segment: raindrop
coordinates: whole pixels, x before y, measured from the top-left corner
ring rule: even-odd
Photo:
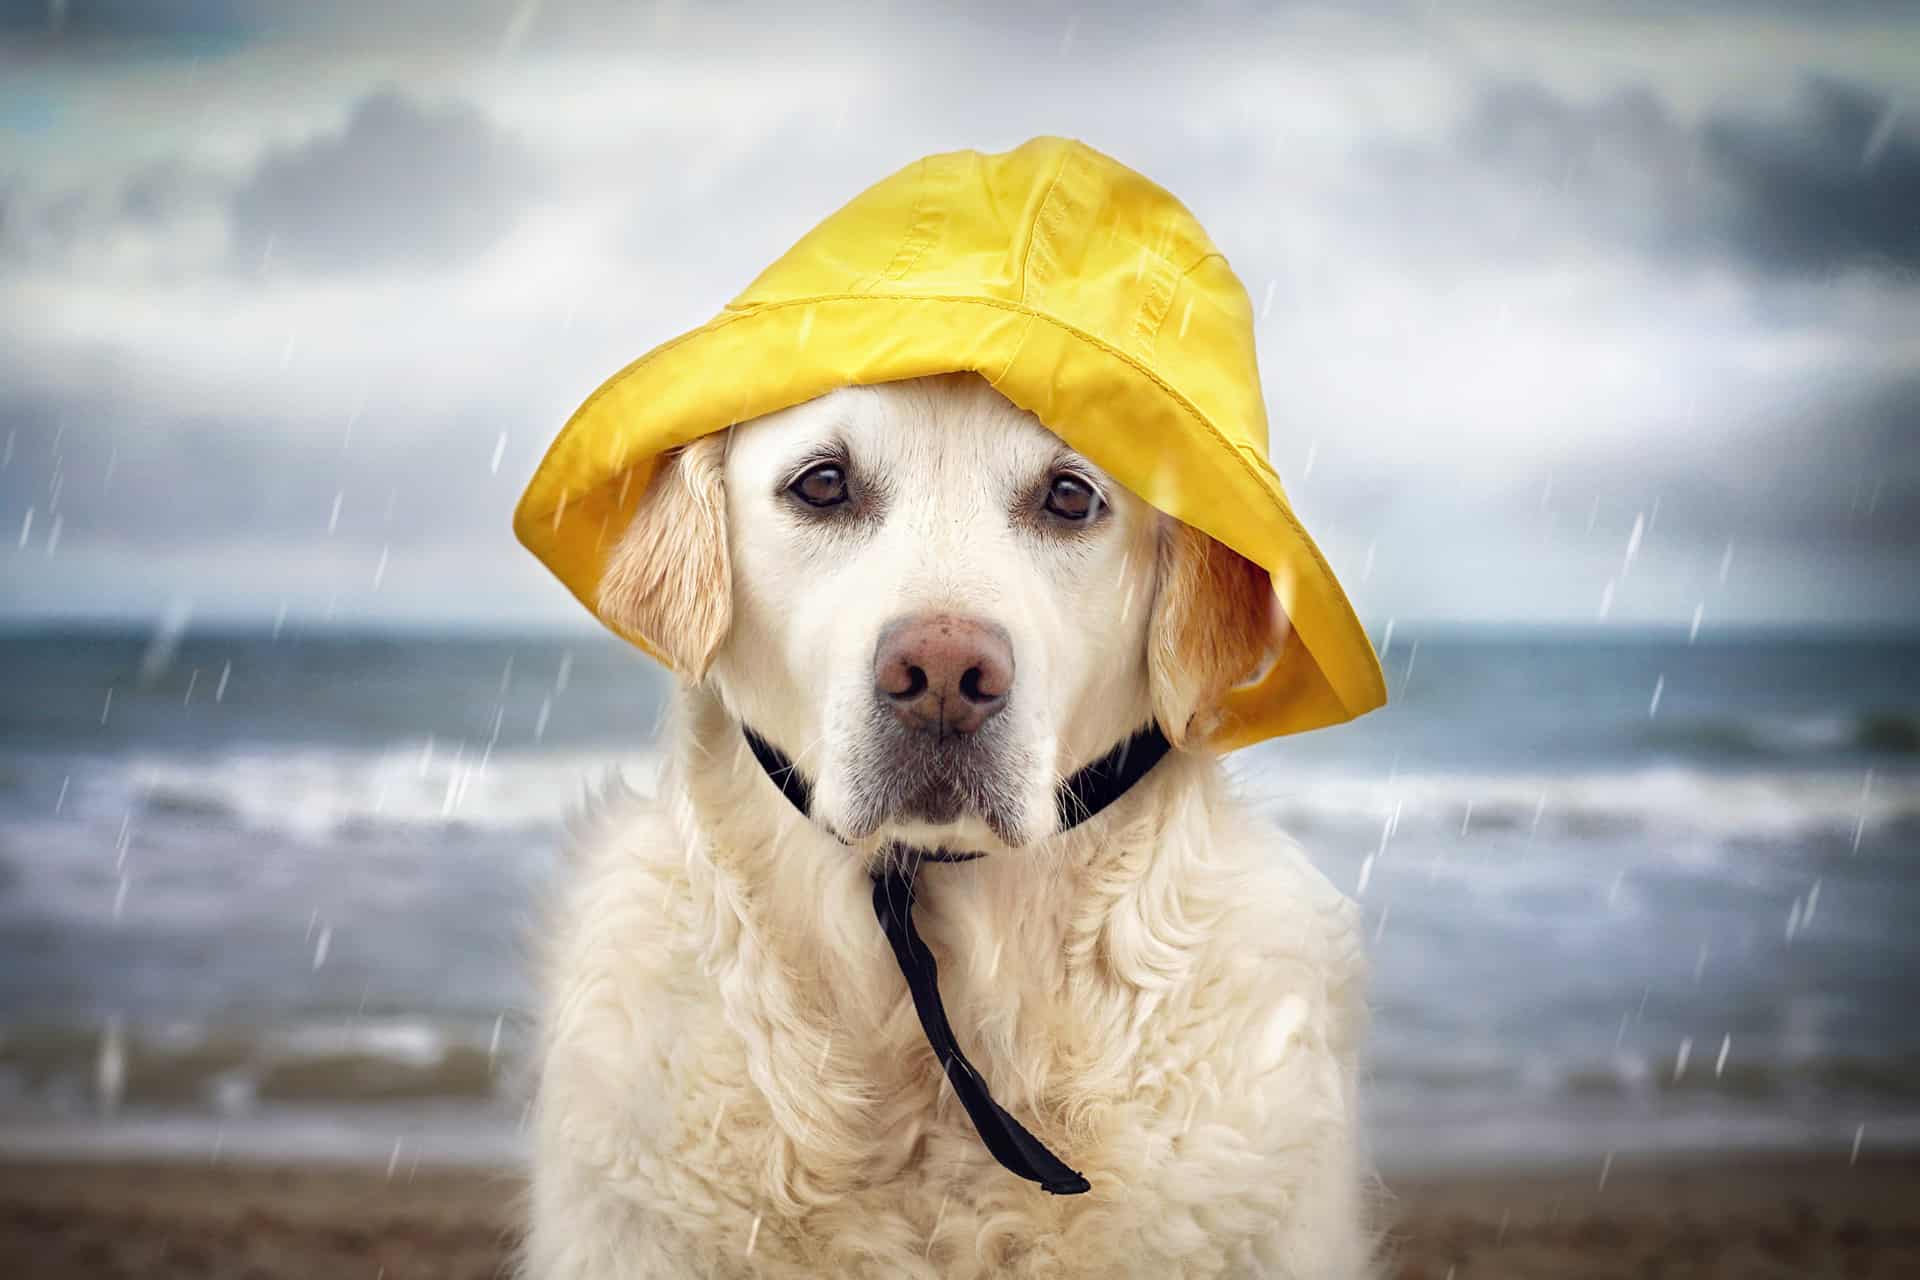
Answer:
[[[552,705],[552,696],[545,696],[542,701],[537,715],[533,738],[536,743],[542,742],[548,725]]]
[[[232,668],[232,661],[228,660],[223,663],[221,674],[217,684],[214,697],[216,703],[222,702],[229,682]]]
[[[117,1014],[106,1019],[95,1063],[95,1085],[97,1097],[103,1110],[111,1112],[117,1108],[123,1096],[126,1079],[126,1058],[121,1020]]]
[[[1609,578],[1603,588],[1598,608],[1598,618],[1605,621],[1612,611],[1615,593],[1615,582],[1614,578]]]
[[[330,949],[332,933],[332,929],[329,925],[323,927],[318,936],[312,961],[312,970],[317,971],[324,965]]]
[[[488,1050],[488,1059],[490,1070],[493,1065],[497,1056],[502,1033],[504,1014],[497,1016],[493,1025]]]
[[[142,689],[152,688],[170,669],[189,624],[191,613],[191,604],[183,599],[175,599],[170,605],[155,630],[141,658],[137,680]]]
[[[1866,772],[1861,790],[1860,805],[1860,812],[1857,817],[1852,841],[1851,852],[1858,853],[1862,840],[1867,819],[1867,804],[1874,778],[1874,770],[1870,768]]]
[[[1630,571],[1641,546],[1646,526],[1645,512],[1637,512],[1630,533],[1621,570],[1620,576],[1624,578]]]
[[[192,697],[196,686],[200,668],[192,668],[183,699],[183,706],[190,706]]]
[[[25,512],[18,540],[18,549],[24,550],[28,545],[35,513],[34,508],[29,506]]]
[[[372,579],[372,589],[376,591],[380,589],[389,563],[390,548],[383,545]]]
[[[1801,920],[1801,932],[1805,931],[1811,927],[1818,902],[1821,886],[1821,879],[1816,878],[1808,894],[1804,911]]]
[[[1864,1135],[1865,1126],[1864,1122],[1857,1126],[1853,1139],[1850,1157],[1850,1166],[1857,1163]]]
[[[570,649],[563,652],[559,665],[556,678],[555,693],[563,693],[567,690],[574,659]]]
[[[1465,837],[1468,833],[1474,810],[1474,801],[1470,798],[1466,804],[1460,829],[1460,836]]]
[[[1697,604],[1692,616],[1688,634],[1688,644],[1692,645],[1697,639],[1702,624],[1704,612],[1704,601]]]
[[[1688,1066],[1692,1049],[1692,1037],[1684,1037],[1680,1043],[1673,1073],[1673,1081],[1677,1083],[1683,1078]]]
[[[1375,931],[1374,940],[1377,944],[1381,940],[1391,912],[1391,904],[1389,903],[1383,906]]]
[[[353,431],[364,409],[366,397],[365,389],[363,389],[347,419],[343,432],[342,449],[350,447]]]
[[[1603,1192],[1609,1178],[1614,1159],[1614,1152],[1609,1151],[1604,1158],[1599,1176],[1596,1190]]]
[[[1379,657],[1384,659],[1391,648],[1397,619],[1390,618],[1386,625],[1379,651]],[[1371,556],[1369,556],[1369,566],[1371,563]]]
[[[1355,892],[1356,897],[1364,896],[1371,877],[1376,855],[1370,852],[1363,861],[1361,867]]]
[[[398,1165],[403,1143],[403,1138],[396,1138],[390,1157],[386,1172],[387,1180],[391,1180]]]
[[[327,532],[329,536],[335,533],[341,513],[344,496],[344,489],[338,491],[332,503],[327,526]]]
[[[1267,285],[1264,296],[1260,316],[1261,320],[1266,320],[1270,314],[1276,292],[1277,280],[1270,280]],[[11,439],[9,443],[9,451],[11,444]]]
[[[1891,139],[1903,105],[1902,101],[1896,97],[1888,105],[1878,121],[1864,146],[1860,162],[1861,169],[1865,170],[1873,167]]]
[[[104,726],[107,723],[112,703],[113,693],[113,689],[110,685],[106,692],[100,719],[100,724]]]
[[[112,906],[111,917],[116,923],[122,918],[130,884],[130,877],[123,874],[119,880]]]
[[[1723,1036],[1723,1041],[1717,1056],[1714,1069],[1714,1073],[1716,1080],[1722,1076],[1730,1052],[1731,1038],[1730,1033]]]
[[[50,527],[46,549],[46,554],[50,557],[55,554],[59,545],[64,525],[64,516],[56,513]]]
[[[1648,719],[1656,718],[1664,690],[1664,672],[1658,676],[1650,701],[1648,711]]]
[[[71,775],[69,774],[64,776],[56,801],[53,812],[57,816],[61,814],[69,788]]]
[[[1723,585],[1727,582],[1734,555],[1734,542],[1729,540],[1724,550],[1718,572],[1718,582]]]
[[[497,474],[499,469],[508,440],[507,432],[501,432],[498,436],[492,455],[489,469],[492,474]]]

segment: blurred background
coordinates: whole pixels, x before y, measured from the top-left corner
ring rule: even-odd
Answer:
[[[821,216],[901,164],[938,149],[1003,150],[1039,132],[1077,135],[1172,189],[1209,227],[1254,299],[1276,465],[1382,651],[1393,704],[1358,724],[1240,753],[1241,782],[1363,908],[1376,953],[1370,1125],[1393,1170],[1709,1150],[1889,1150],[1920,1140],[1920,592],[1920,11],[1898,3],[1310,4],[854,6],[802,15],[785,6],[510,1],[490,4],[64,3],[0,4],[0,1142],[5,1151],[346,1156],[388,1162],[510,1159],[518,1152],[525,943],[574,804],[614,768],[644,787],[666,678],[595,625],[510,537],[510,509],[544,447],[582,398],[631,358],[708,317]]]

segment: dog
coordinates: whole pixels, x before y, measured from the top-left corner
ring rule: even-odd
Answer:
[[[686,444],[661,463],[611,552],[598,601],[602,616],[645,640],[678,671],[661,774],[650,797],[616,784],[581,821],[542,946],[525,1276],[547,1280],[677,1277],[1349,1277],[1372,1274],[1377,1245],[1355,1097],[1365,1012],[1365,961],[1356,907],[1240,800],[1205,740],[1223,692],[1266,668],[1285,623],[1265,571],[1131,494],[972,373],[842,389]],[[919,871],[920,918],[955,1034],[1000,1103],[1092,1184],[1087,1195],[1050,1196],[995,1162],[934,1056],[870,904],[873,867],[901,845],[984,855]],[[1174,748],[1102,814],[1056,833],[1061,779],[1152,723]],[[811,788],[804,814],[756,759],[747,731],[778,745]]]

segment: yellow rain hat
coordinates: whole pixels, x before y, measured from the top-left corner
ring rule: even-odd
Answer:
[[[1268,460],[1268,430],[1256,363],[1252,310],[1244,288],[1191,212],[1159,186],[1080,142],[1043,136],[1005,153],[956,152],[928,157],[879,182],[815,227],[711,321],[650,351],[607,380],[572,416],[533,476],[515,514],[516,535],[591,611],[605,564],[662,455],[692,440],[846,386],[973,371],[1142,499],[1266,568],[1292,629],[1281,656],[1262,678],[1229,691],[1211,746],[1219,750],[1347,721],[1385,704],[1386,692],[1375,652],[1326,561],[1297,519]]]

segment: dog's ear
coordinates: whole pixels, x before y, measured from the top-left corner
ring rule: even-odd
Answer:
[[[1220,700],[1228,689],[1263,670],[1273,656],[1276,638],[1284,635],[1284,623],[1267,572],[1202,532],[1170,518],[1163,521],[1159,548],[1157,589],[1149,632],[1148,674],[1152,704],[1161,729],[1176,746],[1204,739],[1216,725]]]
[[[725,433],[703,437],[666,456],[658,466],[625,531],[609,557],[600,584],[597,607],[601,617],[640,637],[687,679],[702,680],[727,633],[731,619],[731,574],[727,538],[723,468]]]

